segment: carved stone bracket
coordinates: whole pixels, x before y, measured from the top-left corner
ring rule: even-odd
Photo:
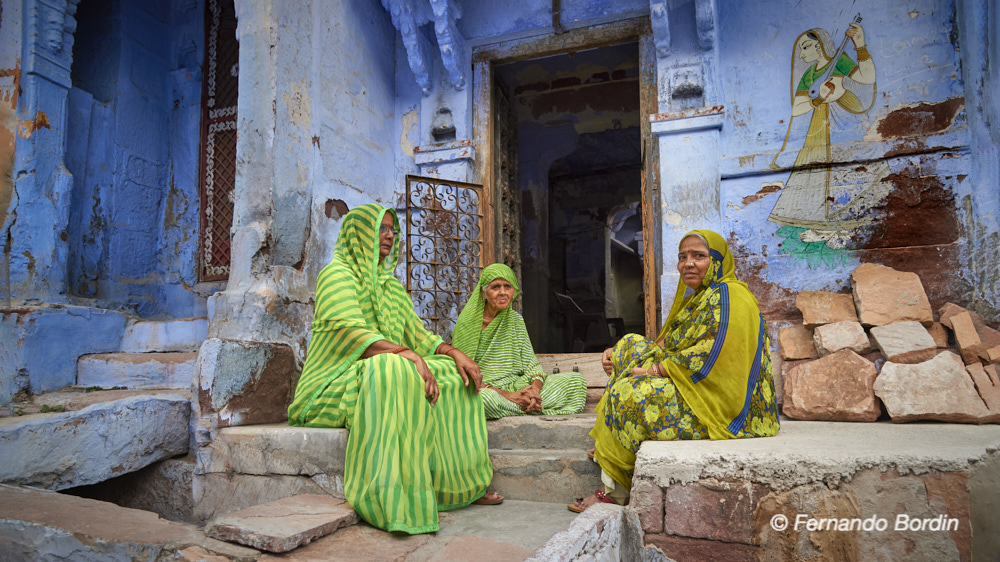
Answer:
[[[414,75],[416,80],[424,95],[429,95],[432,89],[430,54],[432,50],[429,42],[420,31],[420,26],[427,20],[419,16],[418,12],[420,0],[382,0],[383,6],[390,14],[393,25],[400,32],[407,55],[409,66]]]
[[[696,0],[696,21],[699,45],[703,49],[707,51],[714,49],[716,33],[715,26],[715,0]]]
[[[38,74],[66,88],[71,87],[70,70],[72,58],[73,35],[76,29],[75,14],[79,0],[59,0],[52,2],[26,2],[27,16],[25,20],[28,28],[25,37],[33,38],[27,50],[28,54],[24,70],[25,74]]]
[[[456,27],[455,22],[461,15],[452,0],[382,0],[383,7],[389,12],[394,26],[401,33],[410,68],[425,96],[429,95],[433,88],[432,76],[434,65],[430,55],[434,50],[419,28],[432,20],[442,62],[452,86],[457,90],[463,90],[467,82],[466,75],[471,66],[471,48]]]
[[[650,0],[650,21],[653,34],[653,41],[658,58],[664,58],[670,55],[671,47],[671,42],[669,24],[668,5],[666,0]]]
[[[455,24],[456,10],[448,0],[430,0],[435,26],[435,31],[443,62],[452,85],[457,90],[463,90],[466,84],[465,73],[471,66],[471,51],[463,36],[459,33]]]

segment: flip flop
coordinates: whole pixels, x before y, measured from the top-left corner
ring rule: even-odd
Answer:
[[[582,513],[588,508],[580,506],[585,498],[577,498],[575,504],[567,504],[567,508],[571,511],[577,513]],[[619,505],[607,496],[603,490],[597,490],[594,495],[599,502],[608,503],[615,505]]]
[[[478,505],[496,505],[500,504],[504,501],[504,497],[494,492],[488,492],[478,499],[472,502],[473,504]],[[486,497],[491,493],[494,497]]]

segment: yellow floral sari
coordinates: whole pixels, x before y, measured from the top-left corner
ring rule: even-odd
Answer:
[[[617,343],[612,354],[613,371],[604,395],[596,409],[597,419],[591,434],[596,444],[595,458],[605,473],[626,491],[630,490],[636,452],[643,440],[719,439],[772,436],[778,432],[779,425],[766,326],[755,298],[744,283],[736,278],[733,258],[724,239],[712,231],[694,231],[688,234],[700,234],[709,242],[711,263],[700,287],[689,296],[684,296],[689,288],[680,281],[670,314],[656,341],[652,342],[640,335],[630,334]],[[632,376],[631,368],[648,367],[656,361],[668,372],[667,378],[648,375]]]

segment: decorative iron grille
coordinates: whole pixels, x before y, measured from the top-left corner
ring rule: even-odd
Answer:
[[[233,222],[236,161],[238,78],[238,42],[236,38],[236,18],[233,0],[209,0],[206,5],[206,54],[202,112],[201,197],[202,219],[199,240],[201,252],[200,278],[207,281],[228,279],[231,260],[231,229]]]
[[[458,314],[475,288],[480,272],[482,214],[480,206],[481,186],[426,177],[407,176],[406,238],[406,284],[412,298],[418,315],[429,330],[449,341]]]

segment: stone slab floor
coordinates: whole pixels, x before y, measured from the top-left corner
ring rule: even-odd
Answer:
[[[263,554],[259,561],[348,561],[405,560],[409,562],[451,561],[458,560],[496,561],[523,561],[556,533],[567,530],[576,516],[562,504],[504,500],[503,504],[495,506],[474,505],[440,514],[441,529],[438,533],[411,536],[404,533],[387,533],[363,523],[343,529],[283,555]]]

